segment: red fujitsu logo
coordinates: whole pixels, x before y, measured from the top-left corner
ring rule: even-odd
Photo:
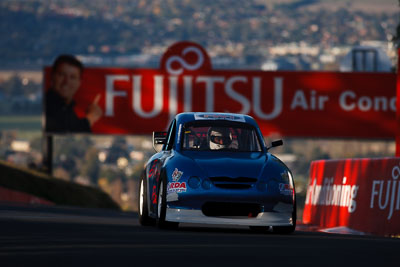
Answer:
[[[161,69],[164,70],[171,75],[180,75],[184,73],[197,72],[206,71],[211,69],[211,62],[208,55],[204,49],[199,45],[195,43],[191,42],[180,42],[171,46],[164,54],[161,60]]]
[[[276,118],[282,113],[283,79],[279,77],[263,80],[259,73],[243,73],[224,71],[212,71],[211,66],[211,61],[204,49],[198,44],[190,42],[180,42],[171,46],[162,57],[160,70],[143,72],[132,75],[106,75],[106,94],[105,117],[115,117],[115,102],[120,101],[131,104],[134,115],[144,119],[156,118],[168,114],[168,121],[172,120],[177,113],[194,111],[219,112],[235,112],[245,114],[253,112],[256,117],[266,120],[271,120]],[[262,95],[261,88],[268,89],[273,85],[273,94],[270,90]],[[265,97],[269,101],[261,100]],[[122,90],[121,84],[125,84]]]

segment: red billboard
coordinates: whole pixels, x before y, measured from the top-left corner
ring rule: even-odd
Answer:
[[[366,233],[382,235],[400,235],[400,183],[398,179],[400,175],[400,158],[382,158],[380,159],[356,159],[334,160],[325,160],[315,161],[311,163],[310,172],[310,180],[307,191],[303,216],[303,223],[318,226],[324,228],[345,227]]]
[[[89,117],[89,131],[96,134],[149,134],[153,131],[165,129],[173,117],[178,113],[187,111],[204,112],[227,112],[248,114],[254,117],[259,124],[264,135],[277,134],[289,137],[379,138],[394,138],[396,129],[396,73],[364,73],[255,71],[245,70],[213,70],[210,58],[202,47],[193,42],[181,42],[171,46],[163,55],[159,69],[95,68],[86,68],[83,72],[79,88],[73,96],[73,111],[79,119]],[[45,88],[47,94],[55,84],[51,68],[45,68]],[[64,130],[60,127],[56,130],[46,127],[48,133],[86,132],[85,128]],[[62,104],[52,105],[46,98],[46,106],[54,106],[51,112],[46,108],[46,116],[57,113],[56,109]],[[59,123],[65,119],[54,118]],[[51,119],[46,120],[47,127]]]

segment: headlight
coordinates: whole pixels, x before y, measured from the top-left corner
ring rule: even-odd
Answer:
[[[291,173],[289,172],[287,172],[289,177],[289,182],[292,188],[294,188],[294,181]]]
[[[211,181],[207,178],[205,178],[202,183],[202,187],[207,190],[211,188]]]
[[[282,174],[281,172],[281,177],[284,183],[286,184],[290,184],[290,182],[289,173],[287,172],[283,172]]]
[[[293,178],[290,172],[288,171],[283,172],[285,173],[281,173],[281,177],[284,183],[280,183],[279,186],[279,190],[281,194],[286,195],[291,195],[294,199],[295,195],[294,188],[294,183]]]
[[[188,179],[188,183],[189,187],[193,188],[194,189],[198,188],[200,185],[200,179],[198,177],[194,176],[193,176]]]
[[[286,172],[281,173],[281,177],[283,181],[285,184],[289,184],[291,188],[293,188],[294,182],[293,183],[293,178],[290,172],[288,171],[284,171]]]

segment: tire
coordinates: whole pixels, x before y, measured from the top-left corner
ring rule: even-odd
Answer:
[[[166,196],[167,182],[165,177],[163,177],[160,182],[157,198],[157,227],[161,229],[174,229],[178,228],[179,224],[178,222],[172,222],[166,221]]]
[[[143,226],[151,226],[155,224],[155,220],[148,215],[148,209],[147,188],[147,179],[145,178],[145,174],[142,174],[141,177],[139,184],[138,197],[138,205],[139,223]]]
[[[297,213],[297,205],[295,201],[294,208],[292,215],[292,219],[293,225],[289,226],[273,226],[273,232],[279,234],[290,234],[294,232],[296,227]]]

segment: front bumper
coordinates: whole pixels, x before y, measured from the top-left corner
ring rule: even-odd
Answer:
[[[293,226],[294,196],[280,191],[278,185],[271,181],[268,186],[264,186],[260,183],[252,186],[248,189],[241,189],[237,190],[231,189],[223,189],[212,186],[208,191],[201,188],[193,189],[189,187],[184,192],[178,192],[168,193],[166,198],[167,204],[166,220],[173,222],[193,223],[216,224],[234,225],[257,226]]]
[[[293,225],[292,217],[292,213],[293,205],[289,204],[279,203],[283,206],[281,208],[286,210],[286,212],[261,212],[255,217],[232,216],[228,217],[218,217],[208,216],[204,215],[201,210],[173,208],[167,207],[166,218],[167,221],[175,222],[188,223],[215,224],[233,225],[254,226],[289,226]]]

